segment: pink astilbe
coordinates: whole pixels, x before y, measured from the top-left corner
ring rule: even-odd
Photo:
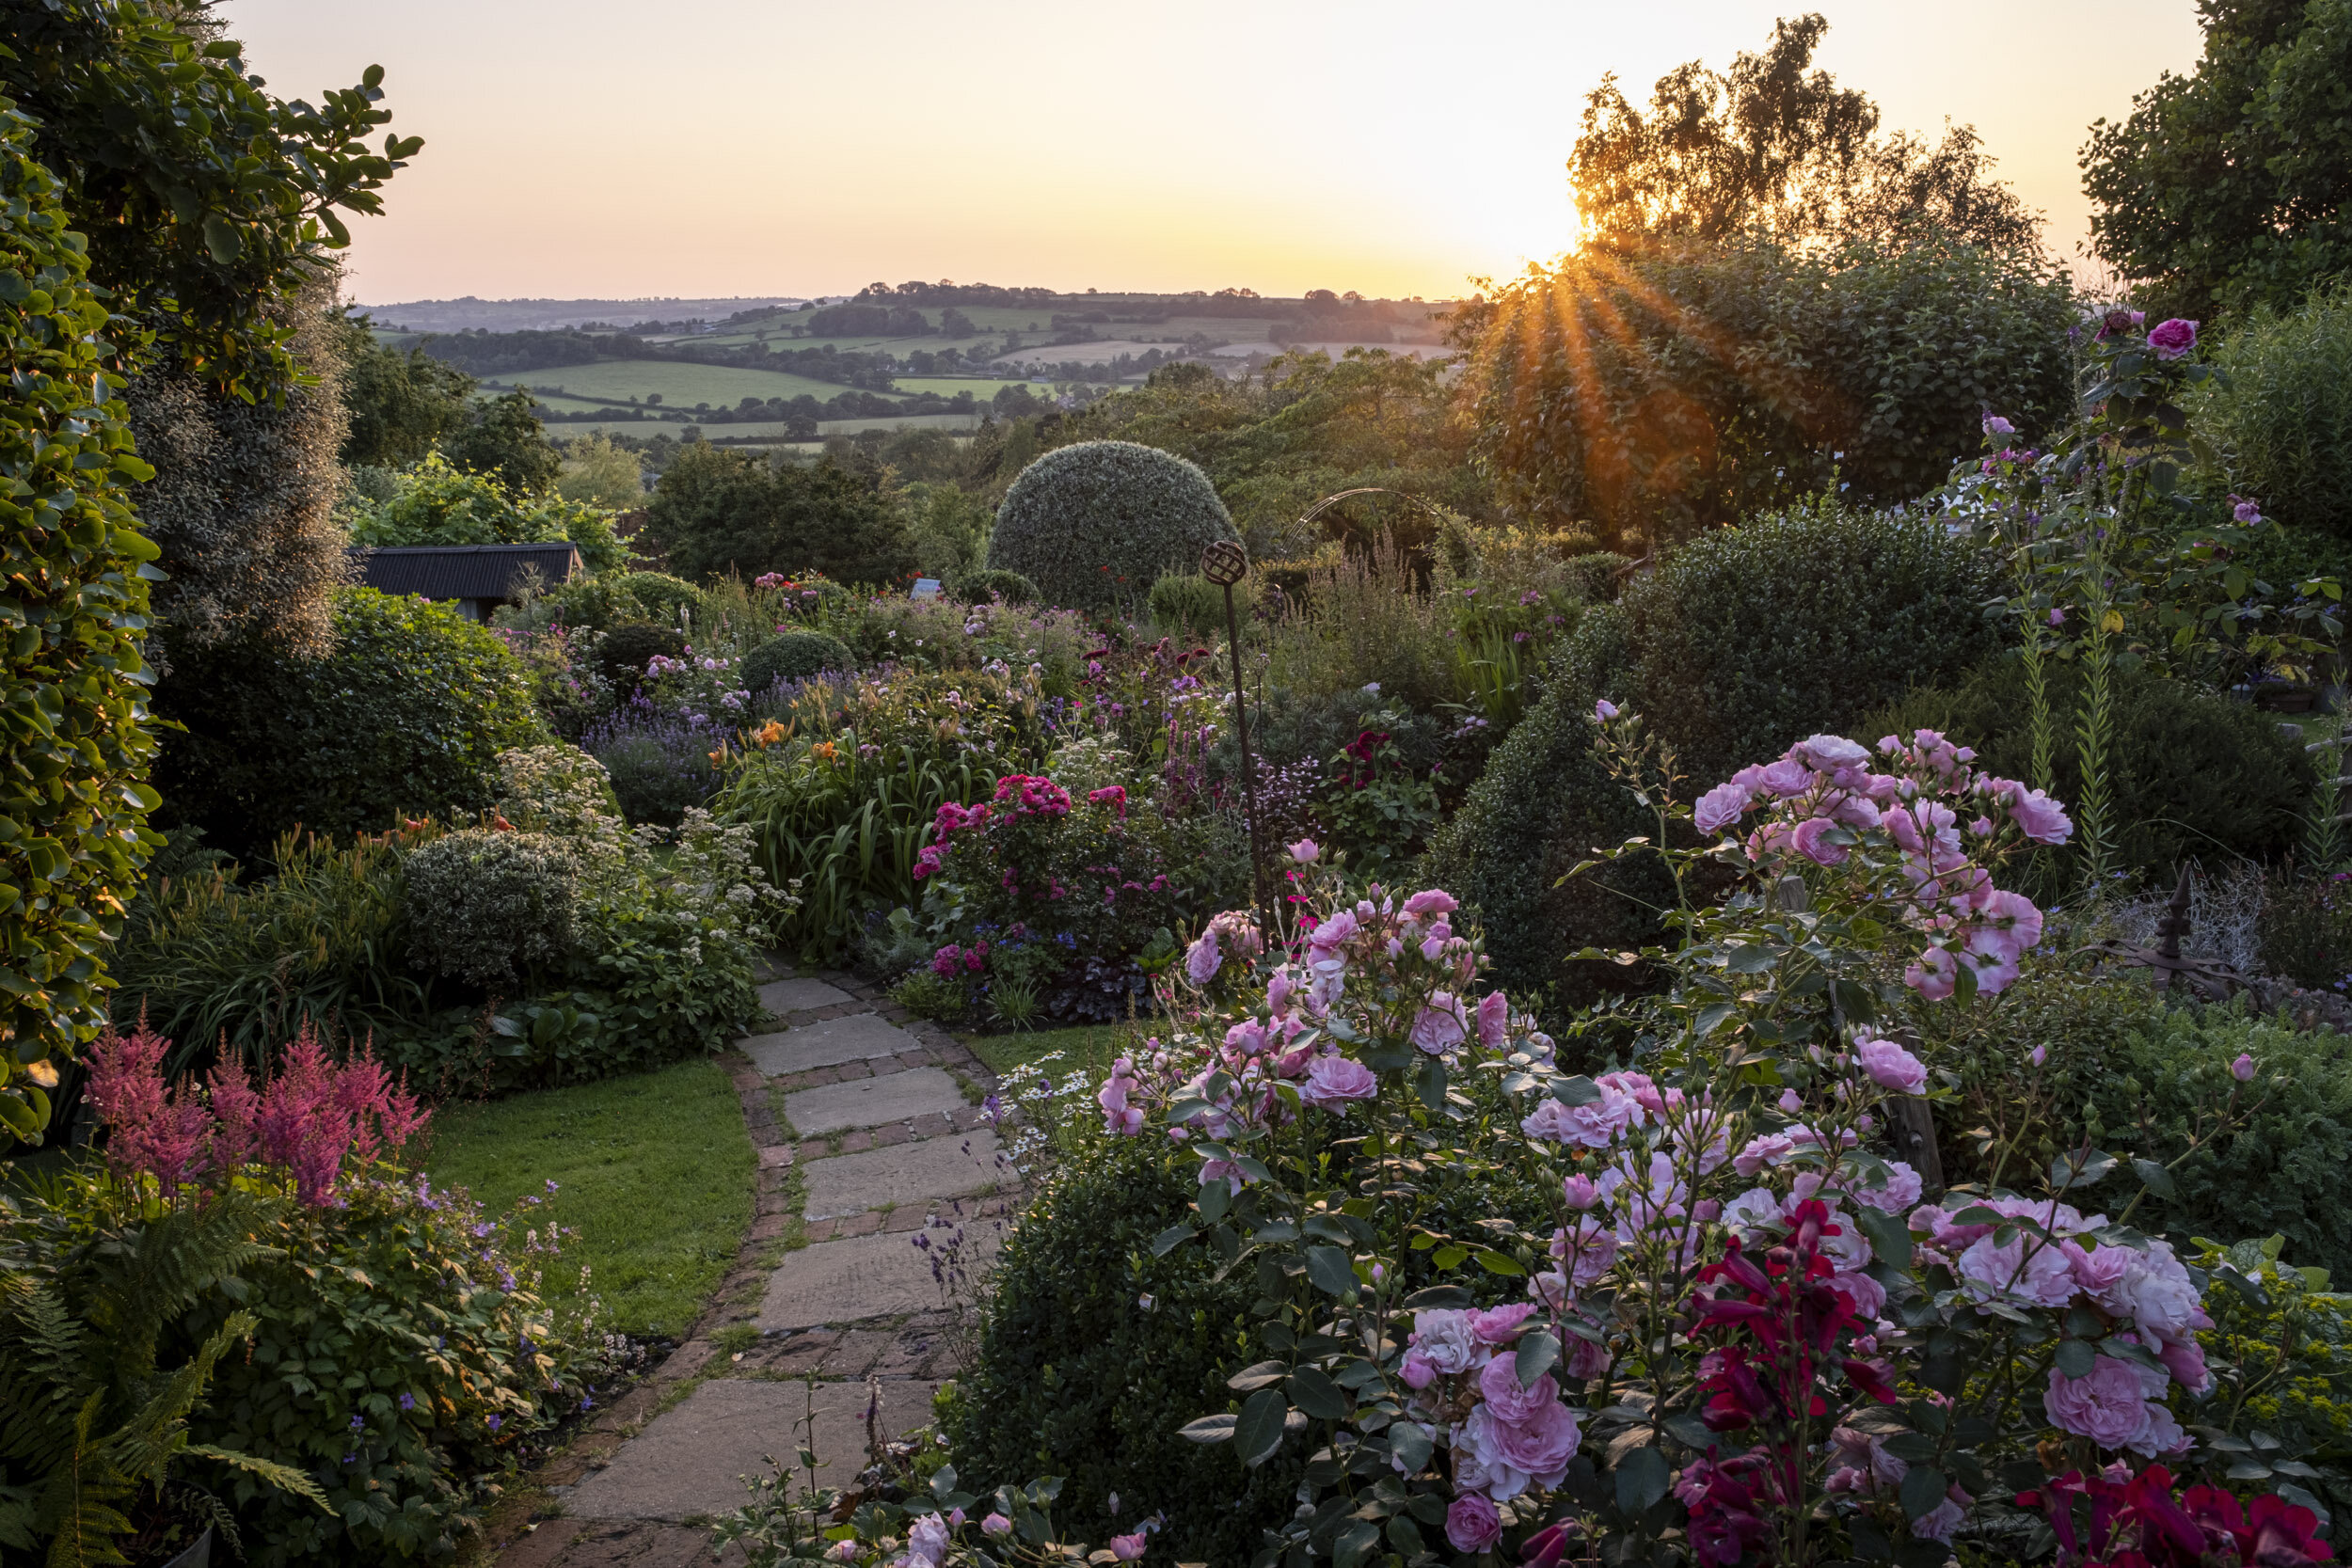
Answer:
[[[106,1033],[93,1047],[88,1095],[110,1129],[107,1160],[119,1175],[152,1174],[168,1191],[192,1179],[208,1129],[206,1110],[193,1086],[184,1078],[175,1091],[167,1086],[160,1066],[172,1042],[149,1030],[143,1019],[129,1037]]]

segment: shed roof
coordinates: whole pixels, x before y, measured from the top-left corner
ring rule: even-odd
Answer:
[[[570,581],[582,564],[576,545],[561,542],[437,546],[385,546],[361,548],[363,585],[390,594],[419,594],[430,599],[506,599],[512,597],[525,567],[535,566],[544,583]]]

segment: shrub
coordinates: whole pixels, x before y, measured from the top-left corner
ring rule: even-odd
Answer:
[[[1104,1517],[1109,1493],[1120,1493],[1123,1518],[1167,1510],[1170,1560],[1247,1563],[1263,1544],[1261,1531],[1289,1513],[1299,1465],[1294,1456],[1246,1471],[1227,1445],[1205,1449],[1177,1434],[1199,1413],[1226,1404],[1225,1377],[1249,1361],[1250,1301],[1258,1292],[1253,1273],[1223,1278],[1203,1248],[1155,1257],[1152,1239],[1182,1217],[1196,1184],[1141,1140],[1133,1139],[1057,1170],[1029,1203],[1000,1255],[974,1364],[961,1376],[942,1426],[963,1484],[986,1487],[1041,1472],[1064,1477],[1063,1504],[1073,1517]]]
[[[2344,988],[2352,984],[2352,872],[2335,871],[2312,881],[2296,881],[2275,876],[2266,882],[2260,926],[2260,942],[2264,964],[2269,971],[2307,987]]]
[[[1196,569],[1203,547],[1216,540],[1239,541],[1231,518],[1205,473],[1182,458],[1128,441],[1094,441],[1056,449],[1025,468],[1005,495],[990,542],[989,567],[1017,572],[1034,581],[1048,602],[1075,609],[1103,610],[1142,600],[1162,572]]]
[[[2092,1138],[2125,1143],[2161,1164],[2185,1157],[2171,1172],[2177,1196],[2155,1198],[2151,1221],[2175,1237],[2281,1234],[2292,1257],[2352,1279],[2352,1240],[2343,1223],[2342,1174],[2352,1156],[2352,1067],[2341,1037],[2301,1032],[2231,1006],[2182,1007],[2124,1037],[2105,1071],[2086,1082],[2085,1132]],[[2239,1132],[2215,1138],[2212,1129],[2215,1107],[2231,1102],[2253,1109]],[[2258,1076],[2243,1085],[2231,1077],[2231,1065],[2241,1053],[2252,1056]]]
[[[673,626],[648,621],[629,621],[613,626],[596,644],[596,656],[600,670],[615,693],[632,691],[645,681],[648,664],[655,657],[676,657],[683,656],[687,645],[684,632]]]
[[[535,626],[558,624],[570,627],[607,631],[623,623],[647,621],[674,627],[680,625],[680,610],[699,610],[702,592],[682,579],[660,573],[634,572],[587,577],[546,588],[532,601],[521,625]],[[513,611],[501,611],[500,625],[506,625]]]
[[[2352,1298],[2331,1290],[2327,1272],[2290,1263],[2281,1236],[2204,1246],[2192,1260],[2207,1274],[2235,1273],[2230,1288],[2206,1292],[2213,1327],[2198,1336],[2218,1386],[2202,1400],[2173,1398],[2178,1414],[2241,1440],[2236,1448],[2209,1444],[2211,1468],[2232,1467],[2237,1480],[2272,1480],[2247,1473],[2285,1460],[2322,1467],[2317,1477],[2291,1469],[2339,1512],[2352,1499],[2345,1465],[2352,1457]],[[2259,1429],[2265,1440],[2259,1445],[2248,1440]]]
[[[135,453],[122,402],[104,396],[108,306],[83,282],[87,262],[81,240],[69,232],[56,181],[27,154],[36,128],[0,98],[0,357],[9,372],[0,390],[0,540],[7,557],[8,643],[0,648],[0,705],[14,715],[0,759],[0,961],[11,978],[0,1020],[0,1139],[38,1139],[49,1117],[48,1097],[21,1067],[53,1055],[61,1059],[93,1035],[104,1018],[105,968],[121,905],[154,839],[140,829],[156,798],[142,781],[155,748],[145,712],[141,654],[150,591],[141,567],[160,552],[136,531],[126,486],[152,472]]]
[[[1664,869],[1646,860],[1621,862],[1562,882],[1572,867],[1635,834],[1655,834],[1656,824],[1594,755],[1593,694],[1588,687],[1556,678],[1536,705],[1496,750],[1459,809],[1435,834],[1420,869],[1420,879],[1455,894],[1474,913],[1486,937],[1496,984],[1529,999],[1548,992],[1554,1008],[1581,1006],[1624,972],[1567,956],[1588,944],[1613,952],[1659,941],[1663,929],[1656,912],[1675,901]]]
[[[405,869],[412,961],[471,985],[488,988],[509,985],[522,975],[534,974],[568,956],[573,946],[581,864],[564,839],[548,833],[474,828],[441,836],[410,852]]]
[[[1222,589],[1197,574],[1172,573],[1161,577],[1151,585],[1147,603],[1152,619],[1161,626],[1192,636],[1214,636],[1224,630],[1224,602]]]
[[[1041,604],[1042,597],[1035,582],[1018,572],[997,568],[984,568],[963,574],[946,584],[947,590],[959,600],[975,602],[993,597],[1008,604],[1028,606]]]
[[[400,477],[393,496],[385,501],[360,504],[351,521],[351,538],[357,544],[378,546],[477,545],[505,543],[568,541],[579,548],[582,562],[591,573],[613,573],[625,564],[629,552],[613,532],[609,513],[552,493],[524,493],[512,489],[495,474],[453,467],[437,451]]]
[[[842,583],[899,583],[912,574],[915,565],[914,544],[902,515],[884,488],[880,469],[866,474],[824,459],[810,467],[701,444],[682,451],[664,471],[648,507],[648,531],[662,544],[672,567],[686,578],[700,579],[733,572],[749,578],[771,572],[797,574],[815,571]]]
[[[719,774],[711,756],[733,735],[733,725],[694,718],[660,707],[641,696],[586,726],[580,744],[607,770],[619,810],[629,823],[676,826],[687,809],[706,803],[718,785]]]
[[[629,572],[618,578],[614,588],[635,605],[644,618],[673,625],[678,624],[681,610],[691,612],[699,610],[703,602],[703,592],[680,578],[658,572]]]
[[[1634,696],[1660,734],[1674,743],[1694,784],[1708,786],[1756,756],[1771,756],[1812,732],[1845,733],[1867,712],[1911,688],[1963,673],[1991,650],[1993,634],[1981,609],[1996,588],[1991,556],[1953,540],[1931,521],[1822,505],[1766,515],[1701,536],[1667,554],[1657,570],[1629,583],[1623,597],[1631,649],[1640,665]]]
[[[2198,415],[2207,420],[2227,455],[2233,487],[2261,499],[2265,510],[2289,524],[2352,540],[2352,289],[2340,284],[2316,291],[2291,313],[2264,309],[2220,345],[2213,359],[2228,371],[2228,380],[2208,383]]]
[[[1570,557],[1563,565],[1575,593],[1586,602],[1594,604],[1614,602],[1620,595],[1627,569],[1634,563],[1629,557],[1612,551],[1593,551]]]
[[[343,835],[390,827],[401,816],[468,816],[492,803],[498,752],[548,738],[522,667],[496,634],[440,605],[349,587],[336,596],[333,648],[324,659],[301,659],[245,641],[189,654],[156,690],[159,714],[186,727],[170,735],[156,772],[176,820],[203,827],[213,843],[238,855],[249,854],[297,825],[322,834]]]
[[[2293,849],[2302,832],[2299,815],[2309,804],[2313,775],[2299,745],[2282,736],[2275,721],[2249,707],[2141,671],[2115,675],[2116,722],[2108,752],[2113,820],[2118,824],[2118,864],[2169,880],[2184,861],[2218,856],[2273,859]],[[2031,741],[2023,670],[2005,658],[1973,671],[1948,690],[1919,690],[1867,716],[1856,732],[1871,738],[1921,727],[1935,728],[1978,750],[1983,767],[2021,780],[2030,773]],[[2080,758],[2066,731],[2078,700],[2080,677],[2071,665],[2052,664],[2047,689],[2059,741],[2054,748],[2051,794],[2066,801],[2081,799]]]
[[[799,681],[828,671],[848,672],[856,669],[856,657],[839,640],[820,632],[788,631],[765,641],[745,657],[739,673],[743,688],[754,693],[764,692],[780,681]]]

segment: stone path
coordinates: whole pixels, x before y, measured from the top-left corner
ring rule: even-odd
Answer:
[[[495,1544],[498,1568],[675,1568],[709,1560],[704,1519],[736,1509],[748,1497],[739,1477],[767,1474],[769,1455],[788,1462],[812,1429],[823,1484],[842,1484],[865,1465],[868,1430],[886,1439],[930,1422],[931,1398],[956,1369],[948,1311],[930,1259],[952,1244],[970,1261],[993,1253],[1010,1184],[979,1101],[995,1085],[986,1068],[941,1028],[911,1020],[875,988],[828,973],[782,975],[761,987],[760,999],[779,1027],[740,1040],[729,1065],[758,1157],[759,1212],[714,1306],[656,1373],[623,1397],[529,1479],[544,1498],[532,1521],[507,1519]]]

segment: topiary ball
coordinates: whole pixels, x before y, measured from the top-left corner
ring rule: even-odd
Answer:
[[[701,590],[676,577],[658,572],[631,572],[622,576],[615,585],[632,600],[645,619],[675,626],[681,607],[699,610],[703,597]]]
[[[1196,571],[1202,550],[1214,541],[1239,541],[1232,519],[1206,475],[1193,464],[1160,450],[1129,442],[1101,441],[1075,444],[1048,452],[1023,469],[1001,503],[989,547],[988,567],[1020,573],[1035,583],[1047,602],[1068,608],[1101,611],[1139,602],[1164,572]]]
[[[967,573],[954,579],[948,586],[951,596],[967,603],[976,603],[993,596],[1010,604],[1026,606],[1038,604],[1041,597],[1038,585],[1018,572],[999,569],[981,569]]]
[[[677,626],[641,621],[623,623],[612,627],[596,645],[595,658],[616,693],[625,697],[643,682],[648,662],[658,655],[677,658],[685,650],[685,636]]]
[[[781,634],[759,645],[744,659],[740,673],[745,689],[755,693],[764,692],[781,680],[802,680],[826,671],[848,671],[856,669],[856,660],[850,650],[837,639],[821,633],[797,631]]]

